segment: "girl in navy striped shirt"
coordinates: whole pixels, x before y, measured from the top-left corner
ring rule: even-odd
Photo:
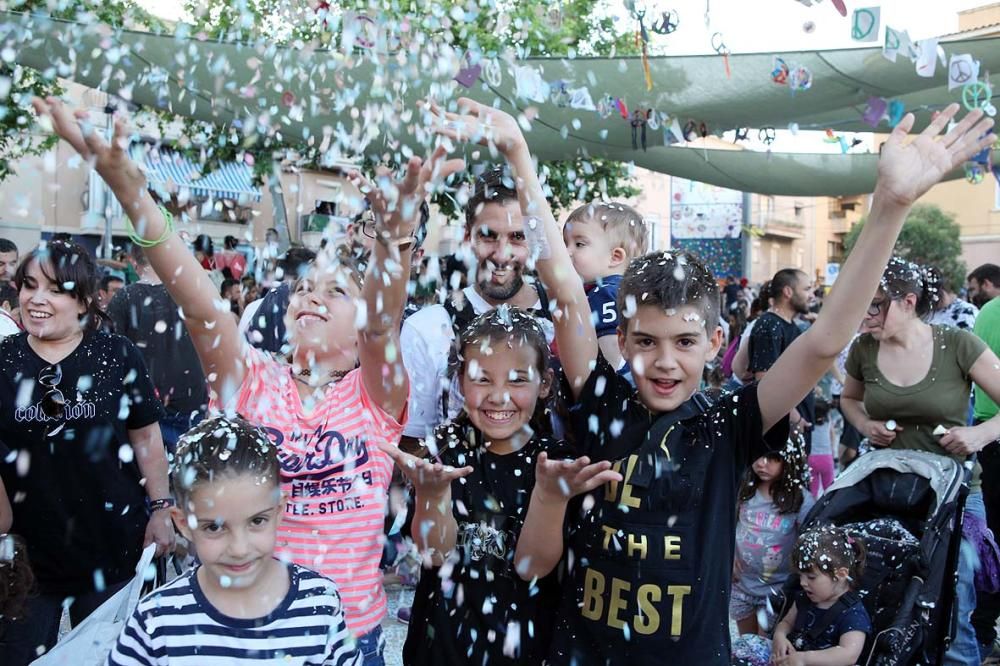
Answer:
[[[286,497],[280,491],[277,451],[261,430],[240,419],[213,418],[203,422],[179,439],[172,482],[180,505],[171,509],[176,527],[195,547],[200,565],[144,598],[128,621],[107,663],[112,666],[162,665],[183,666],[243,663],[322,664],[326,666],[360,666],[362,657],[345,623],[335,583],[301,566],[286,564],[274,558],[277,529],[285,510]]]

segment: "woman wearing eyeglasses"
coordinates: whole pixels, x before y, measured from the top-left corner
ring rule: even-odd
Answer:
[[[1000,416],[973,427],[966,427],[971,382],[975,382],[995,400],[1000,398],[1000,364],[995,353],[973,333],[955,328],[929,325],[923,321],[939,296],[938,285],[922,267],[895,257],[888,265],[862,325],[862,333],[848,355],[841,403],[845,416],[874,446],[919,450],[952,457],[961,462],[1000,436]],[[960,625],[957,635],[945,658],[945,664],[980,664],[979,648],[968,615],[975,606],[975,592],[972,581],[975,548],[961,548],[958,595]],[[965,511],[966,521],[985,521],[978,463],[974,471]]]
[[[143,546],[154,541],[160,554],[173,547],[174,535],[169,519],[167,464],[158,423],[162,411],[138,350],[125,338],[102,330],[104,318],[95,301],[96,265],[88,250],[75,243],[57,240],[40,246],[23,260],[14,277],[25,331],[0,340],[0,448],[5,448],[0,471],[13,507],[13,531],[25,539],[39,593],[29,600],[25,617],[12,622],[5,618],[0,629],[0,664],[25,664],[38,655],[38,649],[55,645],[64,601],[72,599],[69,611],[75,625],[132,577]]]
[[[285,318],[289,341],[287,357],[276,358],[250,347],[225,307],[221,308],[209,278],[150,197],[145,178],[122,147],[127,142],[124,124],[118,120],[110,147],[97,133],[81,131],[81,111],[74,117],[57,99],[35,100],[36,111],[51,117],[54,130],[94,166],[115,194],[135,226],[138,242],[180,309],[208,379],[215,406],[234,411],[265,430],[278,449],[287,508],[278,532],[278,548],[293,561],[335,580],[343,597],[347,624],[356,635],[367,666],[382,664],[383,643],[380,624],[388,608],[379,570],[384,511],[393,462],[384,448],[397,446],[406,417],[408,383],[400,352],[399,332],[419,205],[434,183],[465,166],[461,160],[443,160],[444,150],[439,148],[430,160],[410,159],[402,182],[393,184],[386,173],[380,177],[378,190],[357,178],[355,183],[366,191],[376,218],[374,252],[364,281],[350,266],[334,261],[314,267],[294,285]]]

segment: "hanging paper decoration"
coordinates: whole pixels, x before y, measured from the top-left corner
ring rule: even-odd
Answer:
[[[499,60],[495,59],[491,59],[486,61],[486,62],[483,72],[487,82],[490,86],[495,88],[500,86],[502,81],[502,72]]]
[[[471,89],[479,79],[483,67],[478,62],[472,65],[472,57],[471,53],[466,53],[463,62],[465,65],[453,79],[464,87]]]
[[[862,116],[862,121],[873,128],[877,127],[881,121],[886,115],[888,104],[884,98],[878,97],[869,97],[866,108]]]
[[[975,81],[967,84],[963,86],[962,95],[962,102],[966,109],[970,111],[977,109],[981,109],[986,110],[991,103],[992,92],[991,87],[988,83]]]
[[[570,97],[569,102],[570,108],[581,110],[593,111],[597,110],[592,100],[589,90],[585,87],[582,87],[569,90]]]
[[[648,127],[652,130],[655,131],[659,130],[660,126],[660,113],[652,109],[648,109],[646,113],[647,123]]]
[[[893,128],[900,122],[905,114],[905,104],[901,101],[897,100],[893,100],[889,103],[888,112],[888,118],[889,126]]]
[[[696,135],[695,134],[697,127],[697,125],[694,120],[689,120],[685,125],[683,129],[682,136],[685,141],[693,141]]]
[[[550,101],[559,108],[567,108],[570,104],[571,97],[565,81],[560,80],[550,84]]]
[[[760,128],[758,132],[758,140],[769,146],[775,141],[776,135],[775,127],[766,127]]]
[[[964,171],[966,180],[973,185],[981,183],[985,178],[985,170],[983,166],[977,162],[972,161],[964,163]]]
[[[670,10],[661,12],[661,17],[658,21],[654,21],[650,29],[655,33],[661,35],[669,35],[676,31],[679,25],[679,16],[676,11]]]
[[[615,98],[615,105],[619,113],[623,119],[628,120],[630,115],[627,107],[623,99],[619,98]]]
[[[597,102],[597,112],[600,118],[605,119],[609,118],[614,112],[617,106],[615,98],[609,95],[607,95]]]
[[[728,55],[729,56],[730,52],[724,41],[723,36],[721,32],[715,32],[711,38],[711,44],[716,53],[723,57],[727,79],[731,78],[731,74]]]
[[[786,62],[782,58],[775,56],[774,61],[774,66],[771,72],[771,76],[772,82],[781,85],[788,84],[789,68]]]
[[[949,61],[949,72],[948,89],[949,91],[967,84],[975,82],[978,78],[980,65],[970,54],[952,54]]]
[[[853,14],[852,23],[851,36],[854,41],[867,42],[877,41],[878,37],[880,25],[880,7],[867,7],[855,9]]]
[[[734,143],[742,141],[748,140],[749,128],[738,128],[735,130]]]
[[[789,76],[788,83],[789,87],[793,92],[798,91],[804,91],[811,88],[812,80],[812,76],[810,70],[803,66],[797,66],[792,69]]]
[[[647,146],[646,128],[647,122],[647,116],[643,110],[637,109],[632,113],[632,118],[630,122],[632,134],[632,145],[634,150],[638,150],[637,134],[641,134],[641,147],[645,153]]]

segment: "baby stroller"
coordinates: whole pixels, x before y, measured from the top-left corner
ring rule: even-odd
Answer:
[[[864,541],[867,548],[866,568],[856,589],[871,616],[873,628],[858,663],[868,666],[939,665],[954,635],[958,620],[955,596],[963,511],[970,473],[964,466],[945,456],[916,451],[880,450],[864,455],[841,474],[808,514],[803,530],[830,523],[845,528]],[[779,618],[784,616],[800,589],[797,577],[792,576],[779,601]]]

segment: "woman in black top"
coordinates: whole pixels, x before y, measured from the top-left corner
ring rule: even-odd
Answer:
[[[75,242],[56,241],[41,245],[21,262],[15,277],[25,332],[0,340],[0,442],[5,444],[0,469],[15,514],[12,531],[24,537],[38,587],[21,618],[5,618],[0,626],[0,648],[5,664],[25,664],[56,642],[62,607],[69,600],[71,622],[77,624],[132,577],[143,546],[155,542],[160,555],[173,547],[174,535],[169,516],[168,467],[158,423],[162,410],[137,349],[125,338],[101,330],[103,318],[94,299],[95,262],[88,252]]]

